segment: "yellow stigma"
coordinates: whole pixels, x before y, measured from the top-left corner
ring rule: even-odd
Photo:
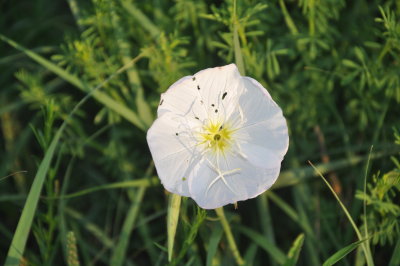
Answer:
[[[203,127],[203,132],[199,135],[201,135],[201,144],[206,144],[212,151],[216,152],[220,152],[224,153],[225,150],[230,146],[233,130],[229,129],[230,128],[226,125],[221,124],[223,123],[216,123],[210,122],[210,123],[204,126]]]

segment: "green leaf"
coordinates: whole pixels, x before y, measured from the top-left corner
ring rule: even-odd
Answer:
[[[346,59],[343,59],[342,61],[343,65],[349,67],[349,68],[353,68],[357,69],[361,67],[360,66],[354,62],[350,60]]]
[[[180,207],[181,203],[181,196],[173,193],[169,195],[168,213],[167,218],[167,222],[168,244],[168,261],[171,262],[172,258],[174,243],[175,236],[179,218]]]
[[[125,261],[126,255],[127,250],[130,238],[136,221],[146,188],[141,186],[136,192],[135,197],[132,202],[125,219],[120,235],[119,240],[113,252],[111,260],[110,265],[117,266],[123,265]]]
[[[389,263],[388,266],[393,266],[400,265],[400,239],[398,239],[397,243],[393,251],[393,253]]]
[[[155,246],[156,246],[160,249],[165,252],[167,252],[167,248],[161,245],[156,242],[153,242]]]
[[[57,146],[66,124],[64,123],[57,132],[45,154],[45,156],[40,165],[36,175],[26,201],[20,218],[9,249],[5,263],[5,266],[9,266],[20,265],[21,258],[24,253],[25,248],[35,214],[37,206],[43,185]]]
[[[363,240],[358,241],[351,244],[341,249],[335,253],[330,257],[323,263],[323,266],[328,266],[333,265],[342,259],[366,240],[367,239],[363,239]]]
[[[223,233],[223,229],[221,226],[217,225],[216,228],[213,229],[208,243],[207,252],[206,266],[211,266],[212,264],[213,259],[217,251],[218,245],[222,237]]]
[[[285,263],[284,262],[284,266],[292,266],[296,265],[300,253],[303,245],[305,235],[302,233],[296,238],[291,247],[288,253],[288,257]]]

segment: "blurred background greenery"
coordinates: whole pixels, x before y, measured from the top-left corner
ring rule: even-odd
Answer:
[[[7,265],[220,265],[246,264],[251,265],[319,265],[339,261],[339,265],[400,265],[400,156],[400,0],[272,0],[268,1],[236,0],[217,1],[201,0],[150,1],[116,0],[14,1],[2,0],[0,7],[0,264],[7,260]],[[255,199],[238,203],[238,209],[228,205],[222,213],[200,210],[191,199],[183,198],[179,209],[173,199],[159,184],[145,138],[146,131],[154,119],[160,95],[176,80],[205,68],[228,64],[232,61],[243,67],[242,72],[260,81],[281,107],[287,119],[290,133],[290,148],[283,162],[281,175],[274,188]],[[311,161],[326,177],[354,220],[354,226],[326,185],[306,160]],[[97,91],[67,119],[72,109],[96,86]],[[176,236],[170,224],[167,235],[167,215],[178,218]],[[134,58],[136,63],[112,79],[106,80]],[[167,245],[168,239],[174,242],[174,249]],[[168,248],[172,258],[168,263]]]

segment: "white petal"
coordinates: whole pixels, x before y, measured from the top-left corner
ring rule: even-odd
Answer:
[[[257,145],[253,144],[254,143],[258,143],[255,140],[251,143],[249,142],[245,142],[240,145],[241,147],[241,151],[246,159],[252,164],[255,166],[263,168],[267,168],[269,169],[279,167],[281,163],[282,159],[283,158],[273,151],[265,148],[260,145]]]
[[[189,172],[193,165],[197,163],[198,159],[197,154],[198,154],[196,142],[195,138],[191,135],[192,130],[190,127],[195,125],[186,119],[178,116],[175,116],[171,113],[167,113],[156,119],[147,134],[147,141],[160,179],[165,188],[171,192],[184,196],[189,196],[188,181],[187,181]]]
[[[240,128],[235,134],[234,138],[238,141],[245,157],[252,163],[257,166],[265,168],[273,168],[279,165],[287,151],[289,142],[288,131],[286,121],[279,106],[274,102],[266,90],[256,81],[250,78],[244,77],[244,83],[247,91],[240,97],[239,102],[242,114],[242,119]],[[237,119],[239,111],[232,115],[232,119]]]
[[[220,207],[230,203],[233,203],[255,197],[271,187],[276,180],[279,174],[280,166],[275,168],[269,169],[261,168],[253,166],[246,160],[240,156],[235,155],[231,155],[223,159],[219,167],[221,172],[231,172],[236,169],[239,170],[224,176],[224,180],[221,178],[217,178],[218,174],[205,158],[198,164],[194,168],[192,172],[189,176],[189,185],[190,195],[200,207],[207,209],[212,209]]]
[[[187,116],[192,118],[199,117],[206,118],[206,113],[204,108],[201,104],[199,94],[196,83],[194,83],[192,76],[187,76],[172,84],[166,92],[161,95],[160,103],[158,109],[158,117],[170,112],[176,115]]]
[[[243,81],[246,89],[245,93],[242,94],[240,98],[239,103],[244,113],[245,121],[244,127],[245,126],[253,125],[263,121],[270,121],[274,123],[275,119],[283,118],[282,111],[278,105],[274,102],[269,94],[266,89],[262,87],[262,85],[255,80],[251,78],[247,77],[243,77]]]
[[[276,157],[282,160],[287,151],[289,142],[288,131],[285,119],[282,117],[266,121],[265,121],[245,127],[241,128],[237,133],[237,138],[245,142],[241,145],[243,149],[247,144],[247,143],[259,146],[270,151],[274,153]]]
[[[194,75],[194,81],[199,87],[200,96],[206,110],[210,119],[215,120],[224,120],[234,109],[237,104],[238,97],[244,89],[244,86],[239,72],[235,64],[231,64],[225,66],[206,69],[199,72]]]

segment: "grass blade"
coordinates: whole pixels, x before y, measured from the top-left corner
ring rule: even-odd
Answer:
[[[393,266],[400,265],[400,239],[398,239],[397,243],[393,251],[393,252],[392,256],[388,265],[391,266]]]
[[[119,240],[114,250],[113,249],[113,254],[111,260],[110,265],[118,266],[122,265],[125,261],[126,253],[129,242],[130,237],[134,227],[135,222],[138,216],[140,206],[144,196],[145,190],[146,192],[146,187],[140,187],[137,191],[137,193],[129,209],[122,228],[120,235]]]
[[[330,257],[323,263],[323,266],[329,266],[333,265],[342,259],[355,249],[367,239],[365,239],[363,240],[352,243],[349,245],[341,249],[335,253]]]
[[[369,254],[371,254],[370,244],[369,239],[368,227],[367,210],[367,202],[365,198],[363,201],[363,205],[364,225],[364,237],[366,240],[365,246]],[[371,146],[368,158],[366,165],[364,179],[364,183],[363,192],[365,196],[367,192],[367,179],[370,166],[371,154],[372,154],[373,146]]]
[[[22,257],[29,234],[43,185],[48,170],[64,128],[65,123],[57,132],[48,149],[46,152],[45,156],[40,165],[37,173],[35,177],[33,182],[32,187],[29,193],[14,235],[9,249],[5,263],[5,266],[19,265]]]
[[[272,223],[272,219],[270,211],[269,200],[267,197],[267,193],[262,193],[257,199],[257,206],[259,214],[260,219],[260,223],[263,233],[264,237],[266,237],[272,244],[276,244],[274,228]],[[271,258],[269,258],[269,263],[271,266],[275,266],[276,264],[275,260]],[[248,261],[245,262],[249,263]]]
[[[25,54],[44,67],[66,81],[85,92],[89,91],[87,85],[82,82],[79,78],[71,74],[65,70],[31,50],[24,47],[12,40],[5,36],[0,33],[0,39],[4,41],[14,48],[19,50],[25,53]],[[96,90],[93,93],[93,97],[98,101],[107,107],[120,115],[142,130],[146,130],[146,126],[133,111],[124,105],[116,101],[110,97],[106,94]],[[141,58],[143,54],[136,57],[136,60],[131,60],[130,65],[131,65]]]
[[[40,164],[26,201],[20,218],[9,249],[5,263],[5,266],[19,265],[23,254],[35,214],[40,195],[43,187],[43,185],[57,146],[69,120],[82,105],[111,79],[125,70],[132,64],[136,62],[142,56],[138,56],[132,60],[129,64],[124,66],[118,70],[112,75],[92,90],[83,98],[75,106],[69,114],[55,134],[53,139],[46,152],[44,158]],[[5,37],[0,34],[0,39]]]
[[[374,152],[371,156],[355,156],[349,159],[345,159],[337,160],[332,162],[319,164],[314,167],[322,174],[340,169],[347,167],[353,166],[361,162],[368,160],[368,158],[373,159],[378,159],[390,155],[397,154],[400,150],[397,148],[390,149],[386,148],[378,152]],[[281,173],[277,181],[272,187],[273,189],[280,188],[297,184],[305,181],[305,180],[314,176],[319,176],[318,173],[308,167],[301,167],[294,169],[281,172]]]
[[[111,189],[128,188],[143,187],[147,187],[159,184],[159,180],[156,176],[151,178],[145,178],[127,181],[117,182],[109,184],[103,185],[98,186],[85,189],[72,193],[68,194],[64,196],[56,197],[47,197],[45,198],[51,200],[54,199],[67,199],[74,198],[82,196],[99,191]]]
[[[93,235],[101,244],[110,249],[111,249],[115,246],[114,243],[113,239],[110,238],[99,226],[92,222],[83,214],[75,210],[70,208],[66,208],[65,211],[68,216],[74,219],[80,224],[82,225],[84,229]]]
[[[221,226],[217,226],[217,228],[213,230],[208,244],[207,253],[206,265],[209,266],[211,266],[213,261],[213,259],[217,251],[218,245],[221,239],[223,232],[223,231]]]
[[[347,217],[353,228],[359,240],[362,241],[363,239],[361,234],[350,214],[347,209],[333,189],[329,183],[317,168],[309,161],[308,160],[309,163],[323,180],[331,191],[339,204]],[[367,265],[374,265],[371,253],[367,247],[363,244],[362,243],[362,248],[364,252],[365,258],[366,256]]]
[[[292,245],[292,246],[289,251],[287,260],[286,261],[284,265],[285,266],[292,266],[296,265],[298,259],[303,245],[304,239],[305,238],[304,234],[300,234],[295,240]]]

